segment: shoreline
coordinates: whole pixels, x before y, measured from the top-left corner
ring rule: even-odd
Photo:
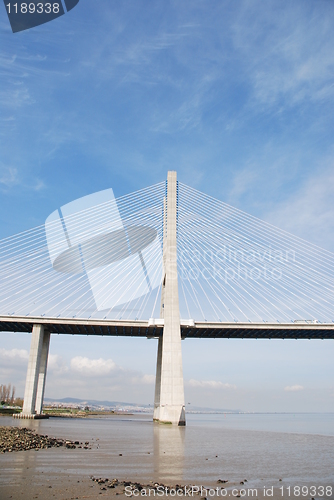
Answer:
[[[88,440],[84,443],[82,442],[59,438],[41,434],[35,432],[35,430],[28,429],[27,427],[7,426],[0,426],[0,453],[2,454],[6,453],[19,452],[31,450],[38,450],[43,449],[65,447],[69,449],[75,449],[76,447],[86,449],[90,449]]]
[[[63,411],[59,412],[55,411],[47,411],[42,413],[42,416],[56,418],[73,418],[73,419],[97,418],[109,417],[118,416],[116,417],[122,416],[126,417],[127,416],[132,417],[137,414],[131,413],[115,412],[113,411],[109,412],[99,411],[79,412],[75,413]],[[0,417],[11,417],[16,416],[21,414],[21,411],[15,412],[11,411],[5,413],[0,411]],[[149,415],[147,414],[139,414],[142,415]],[[22,419],[25,420],[30,420],[28,419]]]
[[[181,479],[177,481],[159,481],[153,477],[148,478],[136,475],[121,477],[112,474],[108,477],[78,473],[71,474],[66,471],[49,473],[33,471],[26,468],[23,478],[12,482],[8,481],[0,483],[0,500],[18,500],[23,498],[27,500],[56,498],[64,500],[83,499],[97,500],[103,498],[188,498],[202,499],[219,498],[251,498],[259,500],[270,498],[274,500],[285,499],[300,499],[301,495],[296,489],[294,495],[294,488],[307,488],[309,495],[304,495],[308,500],[318,498],[334,499],[334,495],[323,495],[321,489],[323,485],[312,482],[301,485],[297,482],[292,484],[282,482],[274,484],[269,480],[253,479],[249,484],[244,481],[232,481],[222,484],[218,480],[214,483],[185,482]],[[325,489],[330,487],[333,492],[333,485],[324,485]],[[42,453],[51,453],[47,449]]]
[[[138,418],[122,419],[118,415],[118,419],[92,420],[53,419],[40,421],[19,422],[12,426],[14,433],[26,426],[29,436],[56,439],[75,444],[74,448],[63,446],[38,446],[26,450],[0,453],[0,499],[5,500],[93,499],[117,497],[124,498],[168,498],[177,497],[210,498],[214,497],[206,488],[211,490],[215,497],[273,499],[285,498],[296,499],[298,495],[291,495],[294,486],[302,486],[311,492],[311,486],[334,486],[334,479],[331,467],[333,454],[333,438],[311,436],[280,436],[263,433],[264,441],[260,442],[258,432],[242,432],[206,427],[204,431],[199,427],[180,428],[161,426]],[[296,456],[287,449],[292,439],[301,449]],[[172,494],[166,488],[186,490],[186,495]],[[334,498],[330,496],[309,494],[303,498]],[[236,456],[231,448],[225,446],[228,438],[236,449]],[[80,443],[89,440],[89,449],[82,449]],[[304,461],[295,466],[297,456],[302,457]],[[196,489],[189,495],[189,490],[192,486]],[[321,468],[316,466],[317,460],[321,462]],[[259,463],[252,467],[255,459]],[[220,445],[216,442],[220,435]],[[8,418],[8,423],[15,421]]]

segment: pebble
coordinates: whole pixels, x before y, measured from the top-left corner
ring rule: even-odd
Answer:
[[[101,478],[90,476],[91,480],[98,484],[101,490],[107,490],[107,488],[112,488],[119,487],[123,488],[123,492],[126,492],[125,487],[131,487],[131,490],[136,490],[141,491],[145,489],[157,490],[158,487],[163,488],[167,493],[171,490],[176,490],[189,488],[193,487],[190,485],[181,485],[177,484],[174,486],[168,486],[161,483],[156,483],[152,484],[152,481],[147,485],[134,481],[120,481],[116,479],[109,480],[108,478]]]
[[[63,446],[69,449],[75,449],[80,442],[76,441],[66,440],[45,435],[41,435],[30,429],[23,427],[0,426],[0,452],[3,453],[7,452],[24,451],[33,449],[38,451],[40,449],[46,449],[54,447],[59,447]],[[88,449],[88,445],[83,448]]]

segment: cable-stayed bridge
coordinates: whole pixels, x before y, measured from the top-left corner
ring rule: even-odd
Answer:
[[[180,319],[180,331],[181,339],[192,338],[214,338],[293,339],[334,339],[334,325],[330,323],[315,323],[311,321],[297,321],[292,323],[246,322],[216,322],[185,320]],[[73,318],[23,317],[14,317],[0,316],[1,331],[26,333],[31,332],[34,324],[38,323],[43,324],[48,331],[53,334],[109,336],[153,338],[158,338],[163,335],[164,321],[159,319],[139,320],[101,320]]]
[[[181,344],[181,338],[334,338],[334,258],[333,254],[176,181],[176,172],[169,172],[167,181],[116,199],[111,189],[90,195],[58,208],[47,219],[44,225],[0,241],[0,327],[2,331],[33,331],[26,384],[23,416],[41,415],[45,383],[50,334],[113,335],[158,338],[158,350],[154,418],[159,421],[185,424]]]

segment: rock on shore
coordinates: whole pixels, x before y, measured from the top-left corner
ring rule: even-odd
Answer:
[[[88,441],[84,444],[77,441],[73,442],[73,441],[38,434],[34,431],[27,428],[0,426],[0,453],[19,451],[22,451],[34,449],[43,449],[62,446],[68,448],[73,449],[77,447],[88,449]]]
[[[141,492],[143,490],[159,493],[159,497],[163,491],[166,496],[172,490],[181,491],[185,492],[185,489],[191,490],[191,488],[197,488],[192,485],[183,485],[177,484],[173,486],[163,484],[151,481],[149,484],[146,484],[134,481],[119,481],[118,479],[98,478],[91,475],[90,479],[99,485],[101,490],[111,489],[118,488],[121,493],[129,492],[128,497],[131,491],[135,492],[134,496],[138,496],[137,492]],[[171,496],[175,496],[172,491]],[[115,493],[119,495],[119,492]],[[146,494],[143,496],[147,496]]]

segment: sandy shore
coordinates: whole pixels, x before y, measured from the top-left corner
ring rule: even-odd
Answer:
[[[0,453],[10,453],[19,451],[23,451],[45,449],[55,447],[59,448],[63,446],[69,449],[75,449],[76,447],[86,449],[90,449],[89,442],[83,442],[67,440],[54,437],[50,437],[46,435],[39,434],[32,430],[25,427],[21,428],[16,426],[0,426]]]
[[[61,499],[65,500],[82,499],[121,498],[208,498],[250,498],[257,499],[272,498],[272,500],[298,498],[287,494],[282,495],[281,491],[275,488],[270,492],[267,487],[265,495],[262,487],[252,488],[235,483],[225,484],[225,490],[220,484],[200,485],[165,484],[143,479],[139,480],[108,478],[87,477],[79,474],[74,476],[63,471],[59,473],[40,474],[36,471],[26,470],[23,477],[7,484],[0,483],[0,496],[1,500],[11,499],[16,500],[22,499],[26,500],[41,499]],[[116,484],[111,487],[114,479]],[[309,494],[307,498],[312,499]]]
[[[206,473],[197,481],[204,465],[210,469],[218,459],[215,455],[207,458],[201,457],[198,465],[193,471],[186,483],[182,477],[182,460],[177,461],[175,445],[170,439],[172,435],[168,430],[162,429],[163,434],[167,433],[168,441],[163,441],[163,448],[157,451],[135,446],[136,432],[130,439],[131,447],[127,449],[121,435],[118,443],[114,438],[112,451],[103,440],[94,436],[85,450],[78,438],[84,434],[71,424],[72,439],[69,433],[63,437],[55,431],[55,425],[50,425],[58,437],[51,437],[33,430],[15,426],[10,429],[8,425],[0,435],[0,479],[0,499],[26,500],[45,499],[95,499],[116,497],[123,498],[219,498],[290,499],[334,498],[333,494],[322,494],[318,484],[303,482],[303,486],[308,488],[307,494],[302,495],[293,489],[297,482],[288,482],[282,477],[243,477],[237,473],[232,476],[213,476],[203,485],[203,477],[210,477]],[[31,426],[46,426],[53,423],[40,423],[32,422]],[[168,442],[172,447],[169,457],[166,452]],[[129,432],[132,424],[125,423],[123,427]],[[312,490],[310,486],[316,486],[316,490]],[[146,463],[145,469],[140,468]]]

